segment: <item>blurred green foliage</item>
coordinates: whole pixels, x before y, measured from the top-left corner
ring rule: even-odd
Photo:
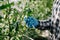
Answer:
[[[8,4],[7,4],[0,6],[0,10],[5,9],[8,7],[9,7],[15,3],[10,3]]]
[[[1,5],[0,6],[0,11],[3,13],[0,13],[1,17],[0,15],[0,40],[10,40],[8,39],[13,40],[29,40],[33,39],[38,40],[36,39],[41,40],[46,40],[44,39],[48,40],[45,38],[41,37],[42,33],[42,31],[34,28],[28,28],[25,23],[23,19],[24,19],[25,16],[32,16],[38,19],[38,20],[42,20],[46,19],[51,16],[52,12],[51,14],[52,8],[52,6],[53,0],[30,0],[27,2],[26,3],[24,8],[22,7],[20,7],[18,6],[22,4],[22,1],[19,1],[15,4],[19,4],[17,6],[23,10],[21,11],[20,11],[15,8],[11,8],[16,5],[12,2],[13,3],[9,3],[9,0],[7,1],[8,0],[5,1],[1,1],[0,4],[3,4]],[[24,4],[24,1],[23,2]],[[11,5],[12,5],[12,6],[11,7]],[[4,15],[1,15],[2,14]]]

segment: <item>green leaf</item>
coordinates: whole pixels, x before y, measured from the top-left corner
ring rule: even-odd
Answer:
[[[0,6],[0,10],[5,9],[8,7],[11,7],[9,6],[14,5],[13,1],[12,3],[7,4]]]
[[[0,0],[0,1],[4,1],[5,0]]]
[[[4,17],[0,16],[0,20],[1,19]]]

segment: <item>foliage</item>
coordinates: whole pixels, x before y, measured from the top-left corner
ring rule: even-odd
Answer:
[[[9,0],[8,1],[7,0],[6,1],[4,1],[3,0],[0,2],[1,5],[0,5],[0,10],[2,13],[0,13],[1,16],[0,16],[0,40],[9,40],[10,39],[10,40],[31,40],[31,39],[36,39],[37,38],[41,39],[41,35],[43,34],[41,33],[42,31],[34,28],[30,28],[26,26],[25,22],[24,22],[24,18],[25,16],[32,16],[38,19],[38,20],[41,20],[41,19],[46,19],[51,16],[51,12],[52,10],[51,9],[52,9],[52,3],[53,3],[53,0],[29,0],[28,2],[24,1],[21,0],[21,1],[19,1],[17,3],[14,4],[14,2],[11,3],[9,3]],[[25,6],[24,7],[21,7],[21,3],[23,5],[22,2],[25,3]],[[22,11],[17,10],[17,7],[18,7],[18,9],[20,8],[20,10],[22,9]],[[15,9],[14,6],[16,7]],[[18,6],[16,7],[16,6]],[[44,39],[46,39],[44,38]],[[20,5],[20,6],[19,6]],[[3,15],[2,15],[3,14]],[[43,40],[43,39],[42,40]]]

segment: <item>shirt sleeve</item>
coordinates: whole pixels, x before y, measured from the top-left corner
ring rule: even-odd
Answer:
[[[48,20],[45,20],[39,21],[38,27],[37,28],[41,30],[50,30],[52,27],[53,29],[51,19]]]

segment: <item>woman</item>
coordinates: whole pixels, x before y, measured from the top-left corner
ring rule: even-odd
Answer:
[[[34,27],[41,30],[51,30],[49,31],[53,34],[51,35],[49,40],[60,40],[60,18],[59,20],[60,14],[60,0],[54,0],[52,11],[52,14],[51,19],[46,20],[42,20],[42,22],[40,19],[40,21],[32,17],[29,17],[25,18],[25,21],[29,28],[30,26],[30,28]]]

